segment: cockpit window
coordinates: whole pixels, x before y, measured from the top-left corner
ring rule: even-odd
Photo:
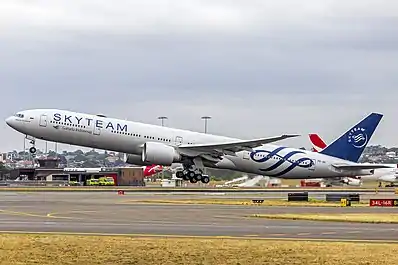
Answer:
[[[24,114],[17,113],[16,115],[15,113],[15,116],[20,118],[24,118]]]

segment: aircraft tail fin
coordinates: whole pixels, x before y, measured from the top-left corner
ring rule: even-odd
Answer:
[[[146,166],[144,169],[144,175],[145,177],[149,177],[163,170],[163,167],[160,165],[152,165],[150,166]]]
[[[358,162],[359,159],[377,127],[383,116],[382,114],[376,113],[372,113],[350,129],[340,137],[321,151],[319,153],[347,160],[354,162]]]
[[[327,147],[326,143],[324,142],[318,134],[311,133],[310,135],[309,133],[309,137],[313,147],[312,150],[312,151],[316,152],[320,152],[321,151]]]

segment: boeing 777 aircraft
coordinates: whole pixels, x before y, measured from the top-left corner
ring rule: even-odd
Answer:
[[[245,140],[153,125],[111,118],[101,115],[94,115],[56,109],[35,109],[22,111],[6,119],[7,125],[26,135],[33,145],[30,151],[35,152],[35,138],[39,139],[81,146],[127,153],[127,163],[138,165],[155,165],[169,166],[174,163],[179,163],[183,164],[183,170],[177,171],[176,176],[194,183],[201,180],[204,184],[209,182],[209,177],[203,175],[204,167],[227,169],[271,177],[300,179],[309,178],[368,175],[373,174],[374,168],[386,167],[382,165],[365,165],[352,162],[352,157],[359,157],[382,118],[381,114],[372,113],[355,127],[361,128],[354,133],[348,132],[320,153],[269,144],[299,135],[284,135],[273,137],[250,140]]]

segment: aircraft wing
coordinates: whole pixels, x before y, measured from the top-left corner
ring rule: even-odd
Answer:
[[[188,145],[180,145],[178,148],[181,152],[189,155],[190,153],[192,156],[203,155],[219,155],[228,154],[233,155],[237,152],[246,150],[247,151],[252,151],[252,147],[253,148],[266,144],[286,139],[299,136],[295,134],[293,135],[283,135],[274,137],[249,140],[245,140],[235,141],[220,143],[198,144]]]
[[[394,168],[391,166],[389,166],[381,164],[351,164],[353,165],[345,164],[333,164],[332,166],[338,169],[347,170],[366,170],[371,169],[390,168]]]

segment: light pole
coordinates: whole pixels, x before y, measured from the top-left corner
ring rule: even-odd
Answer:
[[[159,116],[158,119],[161,120],[161,125],[163,128],[164,124],[164,120],[166,120],[169,118],[166,116]],[[164,178],[164,172],[162,169],[161,176],[162,182]]]
[[[207,131],[207,121],[212,118],[209,116],[202,116],[201,119],[204,120],[204,132],[206,135]]]
[[[159,116],[158,119],[161,120],[161,125],[163,128],[164,124],[164,120],[167,120],[169,118],[165,116]]]
[[[211,120],[211,117],[209,116],[202,116],[201,119],[204,120],[204,132],[206,135],[207,131],[207,123],[210,118]],[[207,174],[207,171],[205,167],[204,169],[204,173]]]

